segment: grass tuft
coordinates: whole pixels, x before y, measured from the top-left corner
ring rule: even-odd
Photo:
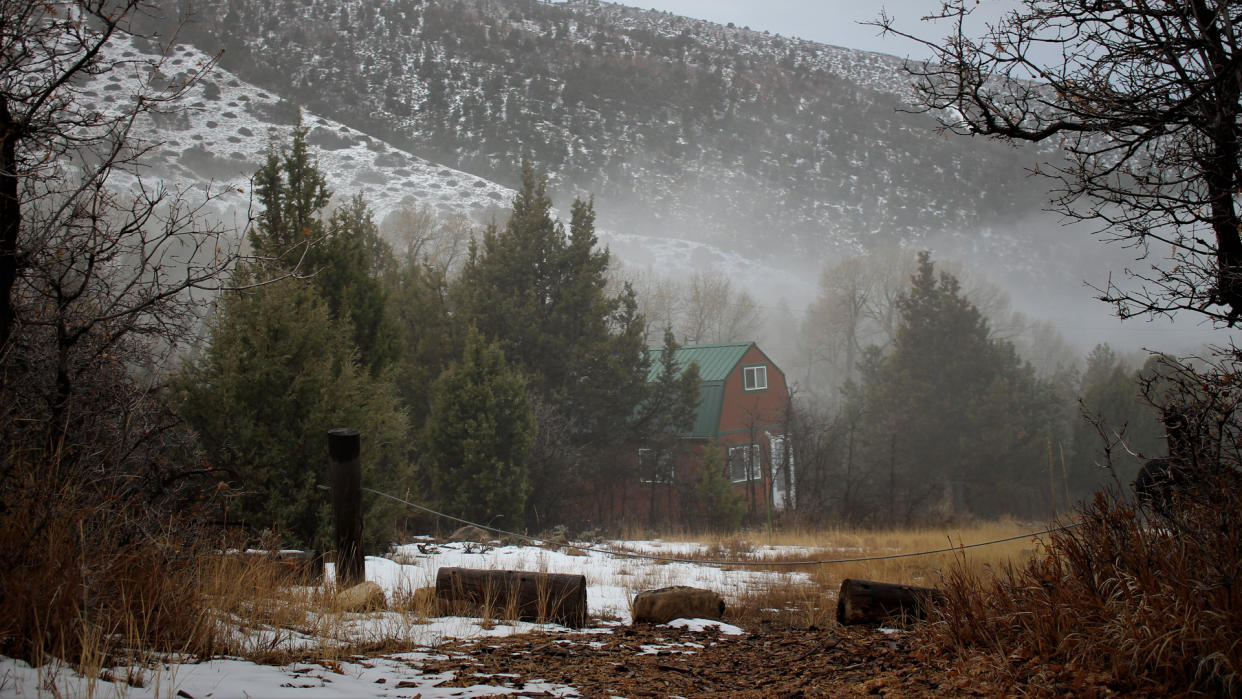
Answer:
[[[961,657],[981,656],[997,675],[1017,680],[1052,666],[1067,664],[1079,674],[1107,675],[1121,689],[1238,695],[1242,690],[1242,495],[1228,487],[1215,489],[1209,503],[1184,498],[1170,518],[1144,514],[1126,500],[1104,492],[1082,510],[1076,527],[1049,535],[1046,550],[1024,564],[1008,565],[989,572],[955,566],[946,574],[946,603],[939,609],[939,619],[925,629],[931,654],[950,651]]]

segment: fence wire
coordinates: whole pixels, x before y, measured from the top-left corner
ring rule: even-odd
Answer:
[[[1040,531],[982,542],[924,551],[853,558],[791,561],[732,561],[682,558],[600,548],[547,539],[510,531],[452,516],[390,494],[362,486],[361,490],[396,501],[428,514],[465,525],[509,537],[527,541],[544,546],[560,546],[569,545],[580,550],[614,556],[670,563],[682,563],[728,567],[788,567],[833,565],[910,558],[956,552],[1019,540],[1034,538],[1078,527],[1077,523],[1047,528]]]

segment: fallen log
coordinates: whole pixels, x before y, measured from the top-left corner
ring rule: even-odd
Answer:
[[[925,619],[929,608],[943,601],[943,594],[937,589],[855,579],[844,579],[841,586],[837,606],[837,619],[842,625],[896,623]]]
[[[487,570],[447,567],[438,569],[435,590],[441,613],[507,618],[530,621],[559,623],[575,627],[586,626],[587,600],[585,576],[580,575],[498,570]]]

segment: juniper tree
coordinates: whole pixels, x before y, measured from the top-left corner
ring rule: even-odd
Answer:
[[[1036,502],[1047,502],[1046,489],[1033,490],[1047,473],[1047,447],[1056,405],[1029,365],[1019,360],[1011,343],[990,338],[988,320],[963,296],[957,278],[943,272],[937,275],[929,255],[922,252],[909,289],[897,299],[900,319],[889,355],[870,348],[860,366],[860,383],[853,389],[850,409],[862,413],[861,453],[870,468],[872,487],[888,518],[909,520],[925,515],[934,505],[943,504],[953,512],[967,511],[983,515],[1015,510],[1030,515]]]
[[[433,385],[430,411],[422,439],[424,464],[430,472],[442,507],[449,514],[476,522],[489,523],[501,517],[504,528],[515,529],[522,525],[527,498],[531,491],[529,472],[529,452],[534,440],[536,427],[527,395],[525,379],[507,364],[504,354],[495,343],[488,342],[473,330],[467,337],[463,357],[450,366]]]
[[[328,540],[327,496],[319,487],[327,484],[326,431],[342,425],[359,429],[364,439],[362,457],[364,486],[401,493],[413,486],[407,460],[408,428],[393,385],[382,378],[375,378],[358,362],[349,324],[336,320],[313,286],[301,279],[288,279],[258,288],[225,294],[209,324],[209,344],[182,372],[176,382],[180,414],[194,428],[207,461],[226,474],[239,496],[233,516],[255,531],[270,530],[292,545],[317,546]],[[365,503],[367,547],[374,551],[392,539],[396,515],[391,502],[368,494]],[[256,271],[243,266],[236,275],[243,287]]]
[[[552,412],[544,414],[552,421],[565,424],[564,436],[574,448],[556,450],[573,458],[573,463],[539,462],[533,475],[542,512],[554,507],[566,489],[597,483],[622,464],[618,445],[632,435],[628,430],[638,406],[647,396],[646,376],[649,364],[642,320],[632,288],[627,285],[617,294],[608,293],[609,252],[597,249],[592,203],[580,201],[573,202],[569,230],[553,217],[546,177],[524,163],[521,187],[514,198],[510,217],[503,227],[492,224],[484,233],[481,243],[473,244],[459,280],[453,285],[452,294],[462,322],[476,327],[484,338],[499,343],[509,361],[529,376],[532,390]]]
[[[295,270],[310,276],[336,318],[348,321],[352,327],[352,339],[364,363],[376,374],[397,359],[401,351],[399,328],[390,306],[384,276],[394,273],[396,264],[389,246],[381,237],[370,210],[360,194],[330,213],[326,211],[332,195],[307,143],[308,128],[301,124],[300,113],[288,146],[270,146],[265,164],[254,175],[254,188],[261,210],[249,238],[254,251],[276,270]]]

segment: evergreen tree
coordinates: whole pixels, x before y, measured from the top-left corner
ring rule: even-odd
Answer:
[[[335,320],[314,289],[302,280],[288,279],[246,291],[226,293],[209,325],[210,345],[175,379],[181,415],[196,431],[208,462],[231,475],[240,495],[236,513],[251,529],[277,532],[290,545],[323,546],[330,534],[326,494],[317,487],[327,484],[326,430],[339,426],[357,427],[363,435],[363,484],[402,493],[412,483],[405,463],[408,428],[392,386],[358,367],[348,325]],[[398,513],[389,500],[366,497],[364,534],[372,551],[392,540]],[[253,277],[244,267],[237,272],[237,286],[245,286]]]
[[[658,377],[648,385],[649,397],[639,408],[633,426],[638,442],[654,456],[644,464],[640,460],[638,477],[648,482],[651,518],[655,516],[655,500],[658,487],[667,483],[665,472],[668,465],[676,462],[675,448],[680,437],[693,429],[696,410],[700,401],[700,377],[697,362],[684,367],[675,360],[679,347],[671,328],[666,328],[660,356]]]
[[[1030,365],[1020,361],[1011,343],[990,338],[987,319],[962,295],[958,279],[946,273],[937,276],[929,255],[922,252],[910,289],[898,298],[900,320],[890,355],[871,347],[861,363],[861,384],[851,390],[853,409],[863,411],[863,454],[872,471],[872,482],[885,519],[909,520],[938,510],[945,514],[969,513],[991,515],[1009,511],[1032,516],[1038,503],[1049,503],[1047,450],[1059,420],[1054,392],[1037,380]]]
[[[1143,392],[1143,378],[1159,380],[1160,358],[1154,355],[1139,371],[1123,366],[1106,344],[1095,348],[1089,356],[1080,397],[1081,418],[1073,430],[1073,455],[1069,476],[1073,496],[1087,499],[1095,490],[1108,487],[1128,489],[1141,464],[1141,459],[1128,456],[1132,451],[1145,459],[1166,456],[1167,448],[1159,418],[1159,407],[1151,404]],[[1152,399],[1160,400],[1162,396],[1153,394]],[[1155,386],[1158,395],[1163,387]]]
[[[433,383],[449,366],[453,360],[462,356],[464,345],[464,332],[459,315],[452,312],[448,297],[449,283],[442,269],[412,261],[401,268],[394,279],[390,294],[404,350],[396,365],[397,383],[409,412],[412,426],[423,425],[430,410]]]
[[[702,447],[704,456],[702,463],[702,470],[695,484],[695,497],[701,509],[703,518],[709,529],[720,532],[728,532],[737,531],[747,508],[743,496],[736,492],[731,481],[726,474],[719,444],[712,441]]]
[[[269,146],[265,163],[255,174],[253,187],[262,210],[256,225],[250,232],[250,242],[256,254],[279,260],[287,267],[296,266],[310,244],[322,237],[323,227],[319,214],[328,203],[331,195],[326,185],[326,179],[311,156],[306,137],[310,129],[303,125],[299,109],[290,146],[286,147]]]
[[[381,237],[365,200],[358,194],[349,203],[332,212],[328,224],[328,235],[322,243],[311,248],[306,260],[315,273],[314,282],[335,317],[348,319],[353,329],[353,341],[366,365],[375,373],[397,360],[403,349],[400,327],[389,297],[387,280],[396,274],[396,263],[390,247]]]
[[[388,292],[382,280],[395,272],[396,265],[390,247],[380,236],[370,211],[360,194],[324,218],[331,194],[306,141],[308,129],[301,123],[300,112],[289,147],[269,148],[266,163],[255,175],[254,188],[262,210],[249,239],[256,253],[278,267],[310,274],[335,318],[350,322],[352,339],[364,364],[377,374],[401,355],[400,328],[388,302]]]
[[[608,251],[597,249],[593,204],[576,200],[572,206],[569,232],[553,216],[546,178],[524,162],[521,187],[514,198],[511,215],[503,228],[493,225],[485,231],[481,244],[473,244],[460,278],[451,289],[462,323],[475,326],[485,339],[499,343],[507,358],[527,375],[541,403],[553,409],[546,413],[548,420],[568,426],[557,434],[570,442],[557,451],[573,461],[539,460],[533,477],[540,485],[534,505],[543,512],[555,507],[566,488],[579,488],[586,483],[602,484],[623,462],[618,445],[633,436],[633,421],[638,407],[650,395],[646,382],[649,360],[644,340],[644,325],[633,290],[628,285],[617,295],[607,294]]]
[[[466,338],[464,355],[435,382],[430,413],[423,436],[424,456],[443,508],[450,514],[477,522],[490,522],[502,516],[508,528],[520,528],[530,487],[528,468],[529,451],[535,437],[534,419],[526,395],[526,382],[518,372],[508,367],[502,350],[472,331]]]

